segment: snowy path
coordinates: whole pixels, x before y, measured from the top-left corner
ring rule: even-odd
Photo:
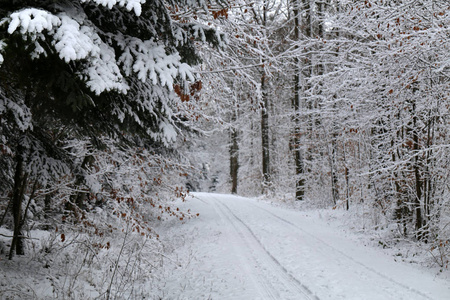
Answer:
[[[189,260],[184,267],[167,278],[165,297],[181,299],[352,299],[450,299],[450,284],[424,271],[402,263],[396,263],[394,259],[374,249],[355,244],[321,221],[313,219],[304,213],[275,207],[249,199],[227,195],[195,193],[193,198],[188,201],[187,206],[193,211],[200,213],[200,217],[181,226],[176,230],[181,230],[180,236],[190,237],[174,252],[181,257],[189,256]]]

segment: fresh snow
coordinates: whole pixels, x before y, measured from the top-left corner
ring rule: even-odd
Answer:
[[[145,3],[145,0],[83,0],[80,2],[89,2],[91,1],[97,4],[102,5],[109,8],[110,9],[115,5],[119,5],[126,8],[129,11],[133,10],[136,15],[136,16],[140,16],[142,12],[142,9],[141,4]]]
[[[246,299],[301,300],[305,299],[358,300],[421,300],[425,299],[444,300],[450,299],[449,271],[438,273],[434,269],[421,267],[417,264],[406,263],[380,247],[365,246],[355,233],[342,230],[341,223],[316,210],[302,211],[296,209],[279,207],[257,200],[230,195],[194,193],[185,202],[179,201],[172,204],[178,208],[200,216],[192,218],[169,218],[156,227],[160,240],[152,239],[144,240],[120,234],[113,238],[107,237],[102,243],[111,242],[111,249],[102,249],[92,256],[92,243],[100,240],[88,239],[67,232],[66,241],[61,241],[59,232],[31,230],[27,256],[17,256],[11,261],[0,257],[0,299],[105,299],[107,292],[111,286],[111,299]],[[0,253],[6,254],[12,232],[0,227]],[[114,280],[110,279],[117,265],[117,272]],[[99,207],[96,214],[101,215],[102,211]]]
[[[172,225],[164,235],[171,237],[173,250],[169,261],[177,261],[176,266],[169,274],[165,274],[157,296],[166,299],[366,299],[403,299],[407,300],[420,299],[450,299],[450,283],[434,274],[432,270],[420,268],[419,266],[395,261],[394,257],[383,252],[381,248],[366,247],[312,214],[291,209],[281,208],[252,199],[229,195],[193,193],[191,198],[182,206],[200,214],[198,218],[189,220],[184,224]]]
[[[8,27],[8,33],[11,34],[15,32],[18,27],[20,27],[20,32],[23,34],[27,33],[31,34],[36,35],[40,33],[45,30],[52,30],[54,26],[58,26],[61,22],[59,18],[46,11],[40,9],[28,8],[29,9],[24,9],[18,12],[12,13],[10,17],[11,19],[10,23]]]

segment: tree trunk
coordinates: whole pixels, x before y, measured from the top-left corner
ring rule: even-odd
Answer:
[[[401,174],[397,169],[393,170],[393,175],[395,191],[395,196],[397,200],[396,205],[395,211],[394,211],[397,224],[399,227],[402,234],[406,237],[408,233],[407,230],[408,229],[407,224],[407,218],[409,213],[408,210],[407,201],[404,199],[408,199],[400,185],[400,180]],[[395,146],[395,140],[391,138],[392,163],[395,164],[397,160],[396,155],[397,153],[398,160],[401,160],[400,153],[398,149],[394,152]],[[400,129],[397,133],[397,139],[402,140],[401,133],[404,129]],[[400,112],[396,118],[400,119]]]
[[[22,226],[23,222],[22,215],[22,206],[23,198],[27,184],[28,176],[24,171],[25,151],[25,147],[21,144],[24,142],[20,139],[17,146],[16,157],[16,168],[14,178],[14,186],[12,202],[12,210],[14,222],[14,228],[13,237],[9,254],[9,259],[11,260],[15,250],[17,255],[24,255],[24,242],[22,236]]]
[[[336,140],[336,135],[337,134],[333,133],[332,141],[331,143],[330,164],[332,193],[332,199],[335,206],[339,200],[338,180],[336,168],[336,145],[335,138]]]
[[[424,216],[428,224],[429,220],[430,222],[431,210],[433,204],[432,202],[433,194],[432,196],[433,186],[431,172],[432,156],[433,152],[431,148],[434,138],[434,117],[431,110],[429,112],[429,117],[427,127],[426,159],[425,166],[423,182],[424,206]]]
[[[347,162],[347,152],[346,154],[347,149],[344,141],[343,146],[343,156],[344,170],[345,182],[346,186],[345,191],[345,206],[346,210],[349,210],[350,192],[350,181],[349,170]]]
[[[304,200],[304,186],[305,184],[303,176],[304,170],[302,153],[300,148],[301,142],[301,126],[299,117],[300,109],[300,95],[302,87],[301,86],[300,77],[302,72],[300,60],[297,55],[294,59],[295,68],[294,71],[294,93],[292,101],[292,105],[294,112],[293,117],[294,129],[292,143],[293,143],[293,147],[295,166],[296,182],[295,199],[299,201]],[[300,4],[298,0],[292,0],[294,23],[294,39],[297,43],[300,39],[300,14],[299,10]],[[298,44],[296,44],[294,49],[298,50],[299,48]]]
[[[263,192],[267,191],[267,189],[270,185],[271,178],[270,173],[270,153],[269,149],[270,145],[269,138],[269,125],[268,102],[268,97],[265,85],[265,75],[264,73],[261,80],[261,84],[263,92],[263,104],[264,106],[261,111],[261,131],[262,153],[262,162],[263,184]]]
[[[261,131],[262,153],[262,162],[263,184],[263,193],[267,192],[271,182],[270,169],[270,157],[269,126],[269,103],[267,85],[267,80],[265,68],[264,63],[262,69],[261,82],[261,86],[263,106],[261,110]],[[267,18],[267,4],[268,3],[264,2],[263,13],[263,18],[262,22],[264,27],[266,26]]]
[[[230,174],[232,186],[230,191],[234,194],[238,193],[237,192],[238,182],[239,156],[238,134],[238,129],[232,127],[231,129],[230,136],[231,140],[230,151]],[[234,113],[233,117],[233,121],[236,121],[236,113]]]
[[[419,150],[419,141],[417,124],[416,105],[414,100],[412,106],[413,114],[413,144],[414,162],[413,166],[415,183],[415,202],[416,222],[415,227],[417,234],[418,239],[423,239],[423,232],[420,232],[424,225],[424,220],[422,214],[421,202],[422,198],[422,181],[420,171],[418,152]]]

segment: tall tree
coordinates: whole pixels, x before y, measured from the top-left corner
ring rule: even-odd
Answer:
[[[295,54],[294,61],[293,94],[292,102],[293,110],[294,110],[293,117],[294,128],[293,133],[293,145],[292,145],[294,156],[296,175],[295,200],[303,200],[304,195],[305,181],[303,177],[304,170],[301,143],[301,126],[300,113],[301,107],[302,83],[302,65],[298,53]],[[296,53],[301,49],[299,43],[301,39],[301,33],[302,23],[301,15],[302,7],[299,0],[292,0],[292,17],[294,20],[294,29],[293,31],[294,49]]]

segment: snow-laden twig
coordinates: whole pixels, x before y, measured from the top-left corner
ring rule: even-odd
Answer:
[[[115,275],[118,269],[120,260],[124,249],[129,232],[129,222],[127,222],[127,227],[125,231],[125,236],[124,234],[122,245],[120,251],[116,260],[115,266],[107,292],[107,294],[106,299],[109,300],[111,295],[111,291],[113,284]]]

